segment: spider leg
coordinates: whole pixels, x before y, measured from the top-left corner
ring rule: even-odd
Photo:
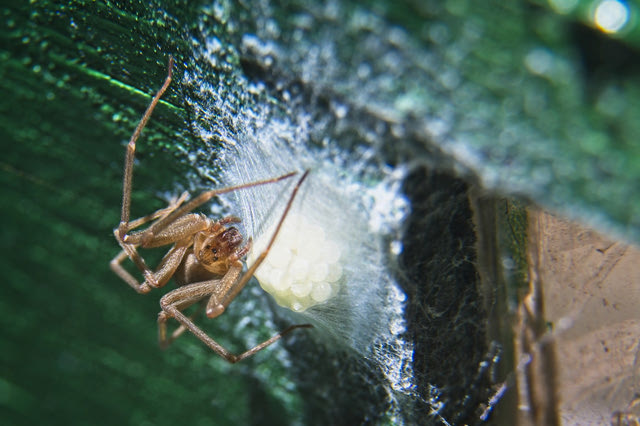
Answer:
[[[215,352],[232,363],[235,356],[208,336],[207,334],[194,324],[192,320],[181,312],[182,309],[210,295],[215,292],[219,285],[220,280],[216,279],[186,285],[168,293],[161,298],[160,303],[162,310],[158,316],[159,341],[161,346],[166,346],[169,341],[166,335],[166,323],[170,318],[174,318],[180,323],[181,327],[188,329]]]
[[[185,328],[191,332],[211,349],[230,363],[235,363],[244,359],[267,347],[295,329],[311,327],[311,324],[293,325],[256,346],[238,355],[233,354],[209,336],[201,329],[193,323],[192,319],[186,316],[181,310],[188,305],[195,303],[199,300],[216,292],[220,285],[220,280],[210,280],[202,282],[186,285],[170,292],[160,299],[160,304],[163,310],[158,317],[159,335],[161,346],[166,344],[171,340],[166,338],[166,323],[169,318],[174,318]]]
[[[111,269],[122,279],[139,293],[146,293],[150,291],[150,287],[139,283],[130,273],[123,268],[121,264],[127,257],[131,259],[147,278],[154,275],[137,251],[137,245],[125,244],[120,234],[120,229],[117,228],[113,230],[115,238],[122,248],[121,252],[112,259],[110,263]],[[167,216],[184,202],[188,196],[188,192],[184,192],[178,199],[172,201],[167,207],[158,210],[151,214],[129,222],[127,232],[144,224],[150,221]]]
[[[249,267],[245,273],[223,296],[219,302],[221,306],[217,308],[215,312],[207,310],[207,315],[212,318],[222,313],[245,286],[254,274],[256,270],[264,260],[268,254],[292,205],[300,186],[308,175],[309,171],[307,170],[298,181],[291,194],[284,211],[276,227],[272,236],[264,250],[260,254],[253,264]]]
[[[151,271],[137,251],[135,246],[125,244],[121,245],[123,249],[118,255],[111,260],[110,267],[115,273],[135,290],[139,293],[143,294],[147,293],[153,288],[161,287],[165,285],[176,271],[192,241],[187,239],[174,245],[163,258],[155,271]],[[139,283],[137,279],[130,274],[121,264],[127,258],[131,258],[142,271],[146,281]]]
[[[113,272],[117,275],[130,286],[139,293],[145,293],[149,291],[145,288],[143,289],[141,284],[126,270],[122,267],[121,263],[128,258],[128,254],[122,249],[110,262],[110,266]]]
[[[228,216],[224,217],[218,221],[221,225],[224,225],[236,223],[240,223],[241,221],[241,219],[235,216]]]
[[[188,213],[199,206],[207,202],[216,196],[242,189],[268,184],[275,183],[291,177],[298,172],[291,172],[277,177],[224,188],[217,189],[206,191],[190,200],[179,208],[171,212],[171,213],[155,222],[145,230],[145,233],[155,235],[179,217]],[[141,236],[127,235],[123,238],[125,242],[135,243],[139,242],[144,238],[149,236]],[[231,217],[227,218],[228,223],[234,223],[236,218]]]
[[[128,257],[134,259],[140,258],[137,262],[134,260],[137,265],[141,265],[143,273],[149,269],[139,255],[134,245],[127,250],[124,249],[110,261],[110,268],[122,279],[138,292],[143,293],[147,292],[151,289],[141,288],[141,284],[128,272],[120,264]],[[150,221],[166,216],[182,204],[188,196],[188,192],[184,192],[178,199],[174,200],[166,207],[144,217],[129,222],[127,232],[140,226]],[[124,243],[120,236],[118,227],[114,231],[114,235],[121,247]]]
[[[170,317],[165,311],[161,311],[158,316],[158,336],[159,344],[162,349],[166,349],[170,345],[181,335],[188,329],[185,326],[181,324],[171,333],[171,336],[167,337],[167,330],[166,323]],[[206,304],[206,299],[199,300],[201,301],[194,300],[184,304],[180,309],[186,309],[193,304],[198,303],[197,309],[188,317],[191,321],[203,310]]]
[[[284,336],[294,330],[300,328],[310,328],[314,327],[310,324],[295,324],[297,325],[292,325],[265,341],[246,351],[239,355],[235,356],[235,360],[230,362],[234,363],[242,360],[249,357],[270,345],[279,340]]]
[[[128,142],[125,160],[123,183],[123,193],[120,225],[118,226],[120,236],[124,238],[129,227],[132,180],[132,176],[135,154],[136,142],[151,116],[154,109],[171,82],[173,65],[174,61],[172,56],[169,57],[167,76],[163,84],[150,103]]]
[[[111,267],[113,271],[139,293],[147,293],[153,288],[161,287],[166,284],[182,261],[187,250],[194,242],[193,236],[199,232],[211,226],[213,221],[200,214],[190,214],[178,218],[169,226],[164,229],[158,234],[143,242],[138,243],[122,242],[120,237],[118,228],[114,229],[114,234],[123,251],[111,261]],[[174,244],[154,271],[148,266],[138,251],[138,247],[149,248],[164,246]],[[143,274],[145,282],[141,284],[128,272],[120,264],[127,256]],[[134,236],[145,235],[146,230],[139,233],[128,234]]]
[[[189,193],[185,191],[181,195],[178,199],[172,200],[168,206],[162,209],[160,209],[149,215],[133,220],[128,223],[128,229],[125,231],[128,232],[139,227],[144,224],[157,219],[165,217],[181,205],[188,197]]]

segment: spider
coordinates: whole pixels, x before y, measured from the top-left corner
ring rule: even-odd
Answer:
[[[150,103],[132,135],[127,146],[124,168],[123,191],[120,223],[113,233],[122,250],[112,260],[110,264],[112,270],[138,293],[145,294],[153,289],[163,287],[173,276],[179,287],[160,298],[161,311],[158,316],[158,333],[161,347],[166,347],[187,329],[229,363],[236,363],[265,348],[296,328],[309,328],[310,324],[292,325],[269,339],[238,355],[231,353],[204,332],[182,310],[200,302],[200,308],[205,307],[206,317],[213,318],[219,317],[252,277],[255,271],[267,255],[290,209],[299,188],[308,174],[308,170],[300,177],[291,193],[283,213],[266,247],[244,274],[242,260],[250,250],[252,242],[251,238],[243,246],[243,236],[233,225],[241,220],[233,215],[215,221],[203,214],[191,213],[194,209],[218,195],[255,186],[278,182],[294,176],[296,172],[269,179],[225,188],[206,191],[185,203],[189,195],[187,191],[164,208],[138,219],[130,220],[130,206],[133,168],[136,142],[159,100],[169,86],[172,78],[173,58],[169,57],[167,78]],[[155,270],[150,269],[138,252],[138,248],[153,248],[172,245]],[[123,267],[122,263],[128,257],[143,274],[145,280],[141,283]],[[177,320],[181,324],[168,338],[167,333],[167,321],[171,318]],[[149,222],[149,226],[142,230],[132,231]]]

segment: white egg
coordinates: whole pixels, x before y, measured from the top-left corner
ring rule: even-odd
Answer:
[[[328,274],[328,264],[320,262],[317,262],[312,264],[309,270],[309,279],[312,281],[317,283],[325,280]]]
[[[311,282],[307,281],[305,282],[298,282],[294,283],[291,287],[291,293],[298,298],[303,298],[307,296],[308,296],[312,289],[312,285]]]
[[[314,285],[311,293],[311,297],[314,301],[319,302],[323,302],[329,299],[332,294],[332,289],[330,284],[322,282]]]

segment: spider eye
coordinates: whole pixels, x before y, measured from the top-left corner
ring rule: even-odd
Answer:
[[[219,260],[217,256],[214,256],[213,259],[214,261],[218,261]]]
[[[217,248],[213,248],[212,251],[214,254],[217,254],[218,250]]]

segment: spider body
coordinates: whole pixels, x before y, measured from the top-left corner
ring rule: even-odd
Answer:
[[[233,224],[240,222],[239,218],[231,216],[216,220],[192,211],[216,196],[233,191],[260,185],[272,184],[295,176],[295,172],[269,179],[225,188],[207,191],[188,201],[188,193],[184,193],[167,207],[142,218],[130,221],[130,204],[134,158],[136,143],[156,104],[171,82],[173,59],[170,58],[167,77],[163,85],[154,97],[135,130],[128,144],[125,160],[121,220],[119,225],[114,231],[114,235],[122,250],[110,263],[112,270],[136,291],[143,294],[163,286],[173,277],[179,287],[160,298],[161,310],[158,316],[159,339],[161,346],[165,347],[186,330],[190,331],[214,351],[232,364],[250,356],[274,342],[293,329],[312,326],[307,324],[293,325],[264,342],[239,355],[232,354],[205,333],[181,311],[197,303],[206,307],[206,316],[211,319],[221,315],[250,279],[259,265],[266,257],[290,209],[298,190],[308,173],[304,173],[293,189],[275,230],[268,244],[244,274],[242,260],[251,249],[251,238],[244,245],[244,237]],[[151,270],[139,253],[139,249],[155,248],[172,245],[156,268]],[[128,257],[145,278],[142,284],[120,264]],[[181,324],[171,335],[167,337],[167,323],[171,317]],[[134,230],[150,222],[149,226],[142,230]]]

